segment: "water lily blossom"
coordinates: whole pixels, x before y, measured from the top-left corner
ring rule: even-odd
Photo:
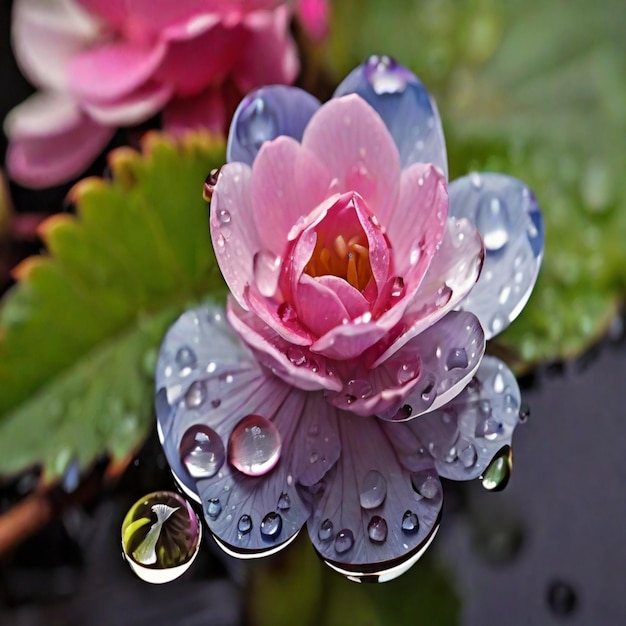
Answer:
[[[34,187],[43,187],[67,181],[81,173],[106,146],[117,127],[142,123],[162,110],[164,129],[173,132],[200,127],[222,132],[242,95],[264,83],[292,83],[298,71],[297,51],[288,31],[291,8],[279,0],[186,0],[175,2],[164,0],[53,0],[15,0],[13,12],[12,39],[16,58],[24,74],[40,90],[9,113],[4,126],[10,142],[6,162],[11,176],[20,183]]]
[[[263,87],[247,95],[237,109],[230,130],[226,164],[210,181],[210,230],[217,260],[230,291],[226,310],[207,305],[186,312],[168,332],[160,352],[156,377],[158,430],[169,463],[184,492],[202,503],[208,527],[223,550],[244,558],[269,554],[287,545],[304,526],[323,561],[352,579],[391,580],[415,562],[433,539],[439,524],[443,493],[440,477],[463,481],[481,476],[496,455],[506,455],[518,417],[520,394],[514,376],[502,361],[484,355],[486,340],[505,328],[519,313],[532,291],[542,257],[543,233],[540,211],[530,190],[518,180],[499,174],[473,174],[448,184],[446,151],[440,119],[434,101],[414,74],[386,57],[372,57],[345,79],[325,105],[299,89],[281,86]]]

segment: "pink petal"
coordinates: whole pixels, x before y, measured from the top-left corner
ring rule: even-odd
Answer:
[[[263,323],[256,314],[243,310],[229,298],[227,312],[228,320],[234,329],[255,353],[258,361],[290,385],[308,391],[326,389],[337,391],[341,389],[342,384],[332,372],[326,359],[310,352],[306,347],[294,346],[283,339],[272,329]]]
[[[79,114],[71,126],[67,126],[56,133],[37,135],[23,135],[10,142],[6,156],[6,164],[10,176],[19,183],[34,188],[48,187],[69,181],[83,172],[104,149],[113,135],[113,129],[102,126]]]
[[[268,249],[278,255],[283,255],[289,232],[295,225],[325,199],[329,191],[330,175],[320,161],[310,152],[302,148],[293,138],[281,136],[274,140],[263,144],[253,164],[252,175],[252,195],[254,199],[254,218],[261,237]]]
[[[227,123],[227,108],[230,112],[231,107],[225,102],[225,97],[220,87],[206,89],[196,96],[186,97],[178,97],[169,101],[163,112],[163,127],[172,134],[179,134],[189,129],[205,129],[219,134],[223,133]]]
[[[245,287],[253,282],[253,261],[255,254],[264,248],[254,222],[250,217],[252,210],[252,203],[250,182],[251,170],[248,165],[240,163],[229,163],[222,167],[212,198],[210,208],[210,229],[217,260],[225,280],[232,294],[243,308],[247,308],[244,296]]]
[[[334,328],[311,345],[311,351],[325,356],[332,359],[342,360],[354,358],[359,356],[378,341],[387,333],[387,329],[381,326],[376,322],[351,322]]]
[[[4,121],[4,132],[10,140],[22,139],[56,134],[72,128],[82,119],[82,115],[75,101],[64,94],[53,92],[44,91],[35,93],[10,111]]]
[[[350,316],[335,292],[307,274],[302,274],[295,295],[295,308],[300,321],[316,336],[321,336],[336,326],[341,325],[343,321],[348,320]]]
[[[466,219],[458,220],[450,218],[439,249],[434,256],[415,297],[406,310],[398,332],[389,335],[376,349],[378,356],[373,364],[374,367],[386,360],[412,338],[424,331],[456,306],[472,288],[479,276],[484,256],[484,247],[478,231]]]
[[[140,86],[137,90],[118,101],[96,102],[83,102],[83,108],[94,120],[104,125],[113,126],[125,126],[140,123],[148,119],[159,111],[169,99],[172,92],[170,86],[150,82]]]
[[[58,90],[65,90],[67,81],[67,64],[71,58],[97,39],[100,34],[101,24],[78,6],[71,0],[58,0],[54,2],[38,0],[15,0],[13,9],[12,32],[12,43],[17,62],[25,76],[37,86]]]
[[[309,37],[315,41],[321,41],[327,36],[329,27],[329,7],[328,0],[298,0],[297,5],[297,11],[300,21]]]
[[[80,5],[87,11],[93,15],[97,16],[106,21],[108,25],[120,28],[128,18],[128,0],[77,0]]]
[[[370,309],[370,305],[367,299],[355,288],[343,279],[329,275],[321,276],[317,279],[320,284],[333,290],[337,295],[348,313],[349,318],[353,320],[366,314]]]
[[[266,84],[293,84],[299,70],[299,64],[296,46],[289,34],[290,12],[286,6],[280,6],[273,11],[253,13],[244,21],[245,25],[251,28],[250,37],[246,46],[242,51],[236,64],[233,68],[233,79],[241,91],[245,93],[259,86]]]
[[[102,45],[83,52],[75,57],[68,65],[69,88],[75,95],[90,101],[115,101],[134,92],[152,76],[166,54],[167,46],[164,42],[158,42],[153,45],[141,45],[123,41],[119,41]]]
[[[396,203],[400,179],[400,168],[398,151],[386,127],[376,112],[357,95],[349,95],[331,100],[325,104],[314,114],[303,135],[302,145],[316,154],[336,179],[338,192],[357,191],[381,224],[385,225]]]

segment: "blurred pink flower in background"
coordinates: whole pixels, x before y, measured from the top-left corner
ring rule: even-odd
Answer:
[[[44,187],[65,182],[80,174],[107,145],[117,127],[139,124],[163,109],[163,127],[174,134],[189,128],[201,127],[223,132],[241,95],[262,84],[294,82],[299,66],[295,45],[287,30],[291,13],[286,3],[275,0],[73,0],[16,0],[13,15],[12,35],[15,54],[23,73],[40,90],[10,112],[4,123],[9,145],[5,163],[12,178],[29,187]]]
[[[315,41],[320,41],[324,39],[328,33],[329,21],[329,4],[328,0],[297,0],[297,12],[298,18],[308,36]]]

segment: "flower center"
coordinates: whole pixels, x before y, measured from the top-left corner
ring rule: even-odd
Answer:
[[[360,232],[352,236],[348,239],[340,234],[330,241],[318,235],[315,249],[304,271],[313,278],[326,275],[332,275],[343,279],[358,290],[362,292],[366,287],[372,277],[372,270],[369,257],[368,241],[364,233]]]

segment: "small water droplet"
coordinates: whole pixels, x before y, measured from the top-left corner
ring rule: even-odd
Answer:
[[[401,524],[401,527],[404,532],[408,534],[414,534],[418,532],[419,528],[419,522],[418,518],[416,514],[410,510],[408,510],[404,513]]]
[[[353,379],[348,381],[347,386],[348,393],[356,398],[360,398],[362,399],[367,398],[371,396],[373,391],[372,387],[369,381],[365,379]]]
[[[478,191],[482,188],[483,184],[482,178],[481,177],[478,173],[474,172],[470,174],[470,181],[473,188]]]
[[[223,464],[225,459],[225,451],[223,442],[219,435],[211,428],[201,424],[197,424],[190,427],[186,430],[180,442],[179,451],[180,457],[188,473],[194,478],[209,478],[215,475]]]
[[[522,403],[519,410],[518,418],[521,423],[523,423],[527,421],[530,416],[530,408],[528,404],[524,403]]]
[[[497,372],[494,378],[493,384],[493,388],[495,393],[499,394],[503,393],[505,386],[504,379],[501,373]]]
[[[377,543],[382,543],[386,541],[388,532],[388,528],[386,520],[380,516],[376,515],[371,518],[367,528],[370,541]]]
[[[200,407],[206,400],[207,396],[207,389],[205,381],[199,380],[192,383],[185,394],[185,404],[188,409],[192,409]]]
[[[294,310],[289,303],[283,302],[278,306],[277,313],[278,317],[285,323],[292,322],[296,320],[297,316]]]
[[[257,96],[242,103],[242,107],[235,122],[237,138],[243,147],[250,148],[258,150],[264,141],[272,140],[277,136],[278,130],[278,125],[276,117],[274,113],[268,106],[261,96]]]
[[[505,326],[505,320],[502,315],[498,313],[492,319],[490,323],[490,328],[493,335],[499,333]]]
[[[511,447],[507,445],[500,449],[488,466],[481,478],[482,486],[489,491],[502,491],[506,486],[511,476],[513,464],[512,451]]]
[[[194,560],[198,552],[202,532],[197,516],[189,504],[177,494],[170,492],[156,492],[145,496],[136,502],[126,515],[122,524],[121,533],[123,553],[127,561],[137,576],[146,582],[157,583],[170,582],[184,573]]]
[[[413,486],[418,493],[425,499],[433,499],[438,497],[441,493],[441,486],[437,477],[429,470],[413,473],[411,476]]]
[[[496,440],[504,434],[503,424],[495,418],[490,416],[481,423],[477,429],[476,436],[485,438],[490,441]]]
[[[404,281],[402,277],[398,276],[394,278],[391,291],[391,296],[395,298],[400,298],[404,296],[405,292],[405,286]]]
[[[508,300],[511,293],[511,286],[509,285],[504,285],[501,289],[498,296],[498,300],[499,304],[504,305],[505,305]]]
[[[437,293],[437,297],[435,303],[436,307],[440,308],[446,305],[450,301],[452,294],[452,289],[447,285],[443,285],[445,286],[440,287]]]
[[[395,94],[404,92],[407,83],[405,70],[397,65],[394,59],[385,55],[380,56],[374,55],[369,58],[364,69],[365,77],[372,87],[375,93],[379,95],[386,94]]]
[[[228,445],[228,459],[232,466],[248,476],[259,476],[267,473],[275,466],[279,459],[281,448],[281,437],[275,425],[269,420],[260,415],[252,414],[243,418],[234,428],[229,438]]]
[[[220,209],[217,213],[218,221],[223,225],[230,224],[231,220],[231,215],[229,211],[225,209]]]
[[[282,531],[282,517],[277,512],[270,512],[264,516],[261,522],[260,531],[262,538],[266,540],[276,540]]]
[[[424,402],[431,402],[436,394],[435,389],[435,378],[431,375],[427,375],[429,376],[425,376],[425,382],[424,386],[422,390],[421,397]]]
[[[253,258],[253,274],[255,283],[260,293],[265,297],[272,297],[276,292],[278,280],[280,272],[280,258],[267,250],[264,250],[255,254]]]
[[[477,458],[477,452],[475,447],[472,443],[467,443],[467,445],[459,446],[457,455],[459,460],[465,469],[469,469],[475,465]]]
[[[284,493],[281,493],[278,500],[277,507],[280,510],[289,510],[291,506],[291,502],[290,497],[287,493],[283,492]]]
[[[415,356],[415,358],[410,361],[404,362],[399,368],[397,374],[398,383],[401,385],[405,385],[414,379],[419,375],[420,371],[420,366],[419,357]]]
[[[312,464],[316,463],[319,459],[319,455],[315,452],[312,452],[309,458],[309,462]]]
[[[248,533],[252,530],[253,525],[252,518],[247,514],[243,514],[239,519],[237,524],[238,532],[244,535]]]
[[[550,609],[557,615],[567,615],[571,613],[576,609],[577,601],[577,597],[575,591],[571,585],[562,581],[555,581],[549,586],[547,598]]]
[[[509,241],[509,218],[507,206],[502,199],[493,193],[486,193],[480,201],[477,209],[476,224],[478,229],[482,235],[485,247],[489,251],[496,251],[501,249]]]
[[[219,398],[215,398],[211,400],[211,406],[215,409],[219,408],[221,404],[221,399]]]
[[[209,517],[214,520],[221,514],[222,510],[222,504],[218,498],[212,498],[207,502],[207,506],[206,510]]]
[[[225,239],[223,235],[221,234],[220,234],[217,239],[217,247],[221,249],[223,249],[225,246]]]
[[[393,417],[393,420],[398,421],[402,421],[407,419],[411,416],[412,412],[412,408],[409,404],[405,404],[399,409]]]
[[[362,482],[359,495],[362,508],[367,509],[372,509],[381,505],[386,497],[387,489],[386,481],[383,475],[378,470],[370,470],[365,476]]]
[[[186,346],[181,346],[178,350],[175,357],[176,364],[178,365],[179,371],[189,368],[195,367],[197,362],[197,358],[195,353],[190,347]]]
[[[420,258],[422,253],[419,244],[411,249],[409,260],[411,265],[416,265]]]
[[[354,537],[352,532],[350,529],[344,528],[338,532],[335,538],[335,545],[334,543],[335,550],[338,554],[342,554],[348,551],[353,547],[354,543]]]
[[[304,366],[307,362],[307,358],[305,353],[303,349],[297,346],[288,346],[286,353],[287,357],[292,364],[299,367]]]
[[[322,541],[327,541],[331,539],[333,535],[333,531],[334,529],[332,521],[329,519],[325,519],[320,525],[318,531],[318,538]]]
[[[468,364],[468,360],[466,350],[463,348],[456,348],[449,351],[446,361],[446,369],[449,370],[461,368],[467,368]]]

